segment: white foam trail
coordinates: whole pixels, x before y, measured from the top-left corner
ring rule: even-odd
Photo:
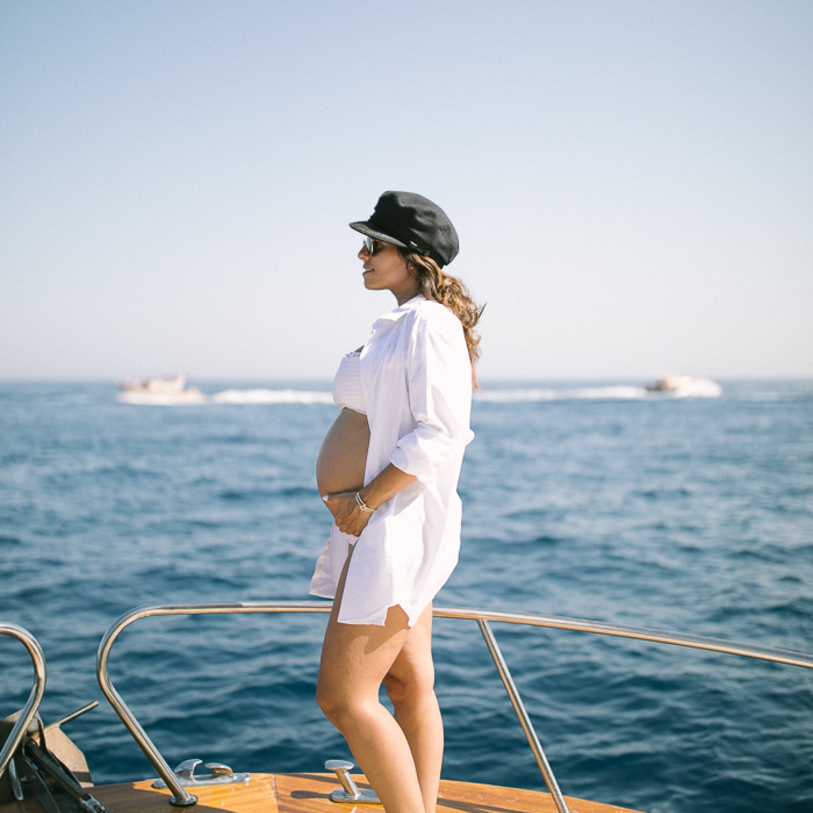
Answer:
[[[199,405],[207,402],[207,397],[201,393],[196,391],[184,391],[184,394],[173,395],[143,392],[139,392],[123,391],[117,397],[118,402],[134,405],[172,406],[187,405]]]
[[[133,405],[160,406],[202,405],[211,404],[246,405],[303,404],[333,404],[333,398],[329,392],[288,389],[277,390],[267,389],[251,389],[247,390],[229,389],[210,395],[205,395],[196,390],[188,390],[176,395],[128,391],[122,392],[117,396],[120,402]]]
[[[612,386],[565,389],[537,388],[521,388],[506,390],[481,390],[476,392],[474,397],[478,400],[490,402],[549,401],[583,399],[588,400],[629,400],[645,398],[648,394],[644,387],[621,386]]]
[[[212,395],[210,399],[211,403],[222,404],[333,404],[333,399],[331,393],[318,391],[306,391],[290,389],[279,390],[261,389],[243,390],[229,389]]]
[[[708,379],[692,379],[674,390],[668,391],[651,392],[644,387],[621,385],[613,385],[564,389],[542,388],[522,388],[499,390],[476,390],[474,397],[480,401],[499,403],[518,402],[539,402],[569,400],[631,400],[700,397],[719,397],[723,389],[715,382]]]

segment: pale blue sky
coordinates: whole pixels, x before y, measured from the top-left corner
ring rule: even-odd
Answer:
[[[422,2],[167,0],[70,1],[0,0],[0,378],[117,378],[183,372],[195,379],[330,378],[342,353],[363,343],[373,320],[395,302],[387,293],[364,291],[356,253],[360,241],[346,223],[369,216],[379,194],[389,188],[420,192],[445,208],[461,233],[461,256],[449,267],[486,303],[481,378],[587,378],[647,380],[669,370],[714,377],[813,376],[813,3],[768,0]]]

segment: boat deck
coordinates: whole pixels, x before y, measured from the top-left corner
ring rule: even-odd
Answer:
[[[339,787],[335,774],[253,774],[250,783],[215,787],[203,787],[190,789],[198,798],[198,803],[189,809],[191,813],[210,813],[226,811],[233,813],[350,813],[355,808],[374,813],[383,809],[380,805],[359,805],[331,802],[329,793]],[[455,781],[442,780],[438,813],[555,813],[556,807],[550,793]],[[152,779],[139,782],[89,788],[92,795],[112,813],[170,813],[181,808],[172,808],[167,801],[171,791],[152,789]],[[631,813],[628,809],[574,798],[566,797],[570,813]],[[37,801],[2,806],[2,813],[42,813]],[[361,774],[353,774],[360,788],[369,787]]]
[[[111,813],[169,813],[185,809],[193,813],[330,813],[376,812],[384,809],[379,805],[355,805],[351,803],[337,803],[330,800],[330,793],[339,787],[335,774],[272,774],[254,773],[249,783],[189,789],[198,797],[198,804],[188,808],[171,807],[168,801],[169,790],[152,788],[153,780],[94,787],[86,789]],[[438,808],[439,813],[556,813],[556,806],[550,793],[465,782],[442,780]],[[571,813],[639,813],[630,809],[565,796]],[[40,803],[35,798],[0,806],[1,813],[44,813]],[[369,787],[361,774],[353,774],[360,789]]]

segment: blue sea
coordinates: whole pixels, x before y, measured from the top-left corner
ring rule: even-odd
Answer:
[[[464,522],[461,560],[436,605],[535,613],[643,626],[813,653],[813,381],[721,382],[676,396],[649,393],[637,382],[517,382],[486,385],[473,404],[474,431],[461,476]],[[85,753],[97,784],[143,778],[155,773],[104,699],[95,677],[95,652],[104,633],[125,611],[153,604],[306,599],[313,564],[328,534],[329,517],[315,489],[314,462],[322,437],[336,415],[325,382],[202,383],[200,404],[123,403],[109,383],[0,383],[0,620],[24,626],[39,639],[47,659],[48,685],[42,711],[46,723],[96,698],[102,705],[65,728]],[[563,793],[653,812],[723,811],[787,813],[813,810],[813,670],[655,644],[571,632],[492,625]],[[328,758],[350,758],[343,740],[322,717],[313,698],[325,614],[152,618],[131,625],[118,640],[111,656],[111,678],[171,766],[191,757],[224,762],[241,771],[319,771]],[[446,726],[445,778],[545,789],[541,776],[475,622],[438,619],[435,628],[437,688]],[[0,718],[22,707],[31,686],[31,660],[18,641],[0,637]]]

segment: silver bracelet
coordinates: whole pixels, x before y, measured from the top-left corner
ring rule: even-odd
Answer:
[[[374,513],[375,509],[373,509],[366,505],[366,504],[360,496],[360,492],[356,492],[355,499],[359,507],[363,512],[368,513]]]

